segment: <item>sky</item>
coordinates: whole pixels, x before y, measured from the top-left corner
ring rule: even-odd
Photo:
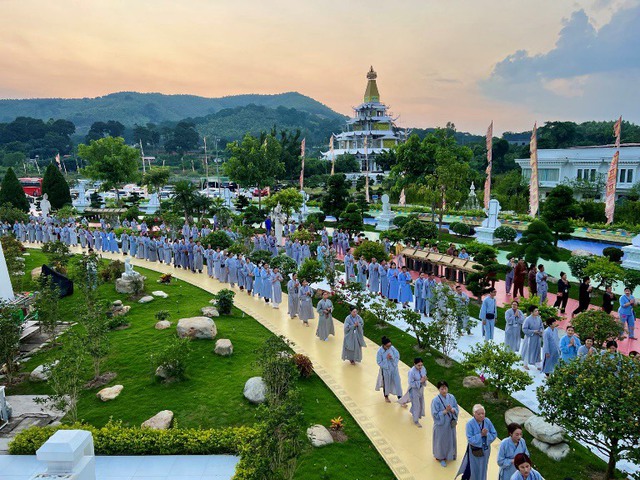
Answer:
[[[0,0],[0,98],[93,97],[119,91],[177,93],[216,97],[246,93],[272,94],[296,90],[350,116],[351,108],[362,101],[369,65],[377,71],[380,96],[403,127],[432,127],[454,122],[458,130],[483,134],[492,119],[495,132],[530,130],[533,123],[555,120],[612,120],[620,116],[640,124],[640,0],[384,0],[268,0],[99,0]]]

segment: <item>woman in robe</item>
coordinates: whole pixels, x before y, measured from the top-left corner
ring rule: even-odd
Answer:
[[[262,296],[265,302],[265,303],[269,303],[272,297],[271,269],[266,263],[260,271],[260,275],[262,288]]]
[[[109,251],[113,253],[118,253],[119,249],[118,245],[117,238],[113,230],[109,233]]]
[[[309,325],[309,320],[314,319],[313,307],[312,302],[312,289],[310,288],[307,280],[303,278],[302,285],[299,289],[299,311],[298,315],[301,321],[308,327]]]
[[[253,291],[257,294],[258,298],[262,298],[263,291],[262,280],[260,273],[261,272],[262,264],[255,264],[253,271],[254,280]]]
[[[287,284],[288,300],[288,313],[291,319],[298,315],[299,305],[299,292],[300,284],[297,278],[297,273],[294,272],[291,277]]]
[[[317,337],[324,341],[328,341],[328,335],[335,335],[332,315],[333,307],[331,300],[329,300],[329,292],[323,292],[323,298],[318,303],[316,308],[319,315],[319,319],[316,334]]]
[[[522,432],[522,428],[520,424],[516,423],[512,423],[507,426],[509,436],[503,440],[500,445],[497,462],[500,468],[498,480],[510,480],[512,476],[517,470],[514,461],[516,455],[520,453],[529,454]]]
[[[520,453],[515,456],[514,463],[516,467],[517,471],[511,476],[510,480],[544,480],[540,473],[533,468],[531,460],[527,454]]]
[[[442,466],[446,468],[447,462],[455,460],[457,456],[457,440],[456,429],[459,412],[459,408],[456,400],[453,395],[448,393],[448,383],[445,381],[441,381],[436,385],[440,393],[431,401],[431,414],[434,421],[432,446],[435,459],[439,461]]]
[[[216,279],[220,280],[220,279],[222,275],[221,269],[222,261],[222,256],[219,246],[214,253],[213,259],[214,269],[214,274]]]
[[[369,291],[376,294],[380,291],[380,276],[379,265],[377,262],[376,258],[372,258],[368,266],[369,283]]]
[[[236,257],[237,270],[238,284],[240,290],[243,291],[246,285],[246,272],[245,267],[246,263],[244,258],[241,254]]]
[[[204,248],[199,240],[193,248],[194,256],[194,260],[193,269],[199,271],[197,272],[202,273],[204,261]]]
[[[506,310],[505,315],[505,344],[514,352],[520,352],[521,335],[521,331],[524,320],[523,312],[519,308],[519,302],[515,300],[511,302],[511,309]]]
[[[83,249],[86,248],[87,244],[87,236],[85,228],[81,228],[79,231],[79,237],[81,246]],[[42,240],[42,235],[40,240],[41,242]]]
[[[491,421],[486,416],[484,407],[477,403],[473,408],[472,412],[473,416],[467,423],[466,428],[466,433],[468,444],[465,455],[457,474],[456,478],[462,474],[464,479],[475,480],[487,480],[488,466],[491,449],[491,444],[497,437],[497,433]]]
[[[395,262],[391,262],[387,275],[389,285],[388,290],[388,298],[393,301],[397,303],[399,295],[399,286],[400,288],[399,279],[399,272],[396,266]]]
[[[230,253],[227,259],[227,268],[229,273],[228,276],[228,281],[233,289],[238,281],[238,267],[239,269],[238,260]]]
[[[352,365],[362,360],[362,348],[366,346],[364,339],[363,330],[364,321],[358,314],[358,310],[354,307],[344,321],[344,335],[342,355],[342,360],[349,360]]]
[[[402,398],[398,402],[404,407],[411,402],[411,407],[410,411],[414,424],[419,428],[423,428],[419,421],[425,414],[424,387],[427,381],[427,372],[424,366],[422,358],[418,357],[414,359],[414,366],[408,371],[408,390]]]
[[[409,303],[413,301],[413,295],[411,289],[411,283],[412,279],[410,275],[406,266],[403,266],[400,274],[398,275],[399,291],[398,299],[400,303],[402,303],[403,308],[407,308],[409,305]]]
[[[351,283],[349,282],[355,281],[354,262],[354,258],[351,253],[347,252],[344,257],[345,279],[346,283]]]
[[[137,259],[141,259],[145,258],[145,237],[140,235],[137,239]]]
[[[155,240],[149,240],[148,243],[148,253],[147,260],[151,261],[152,262],[157,262],[158,259],[157,254],[157,246]]]
[[[274,267],[273,271],[270,278],[272,286],[273,304],[273,308],[278,309],[280,304],[282,301],[282,289],[281,282],[283,281],[283,277],[278,268]]]
[[[557,332],[558,320],[555,318],[548,318],[546,321],[547,327],[544,331],[543,336],[543,347],[542,351],[543,355],[543,361],[542,372],[548,377],[554,370],[560,359],[559,337]]]
[[[523,332],[525,336],[524,342],[522,343],[521,354],[525,369],[529,370],[529,364],[536,364],[540,363],[541,340],[543,335],[543,324],[539,313],[539,309],[534,305],[529,307],[530,314],[525,320],[522,327]]]
[[[172,257],[172,246],[169,242],[167,238],[166,237],[162,246],[162,250],[164,259],[164,263],[168,266],[171,265]]]
[[[366,275],[368,266],[363,256],[361,256],[357,264],[357,280],[361,285],[364,290],[366,287],[367,279]]]
[[[127,255],[129,251],[129,247],[130,243],[129,240],[129,236],[126,231],[122,233],[121,238],[122,251],[123,255]],[[81,239],[81,244],[82,242],[82,237]]]
[[[618,312],[621,324],[621,334],[624,334],[625,325],[627,326],[629,339],[634,341],[635,337],[635,316],[634,307],[636,306],[637,302],[633,296],[630,288],[625,286],[624,295],[621,296],[619,300],[620,305]]]
[[[245,271],[245,288],[248,296],[252,296],[253,294],[255,277],[254,276],[254,268],[255,266],[247,256],[246,263],[244,267]]]
[[[36,242],[42,243],[43,237],[43,228],[41,224],[39,223],[37,223],[35,227],[35,238]]]
[[[224,251],[221,251],[220,254],[221,263],[220,268],[220,276],[219,281],[223,283],[227,283],[228,281],[228,272],[229,274],[228,265],[228,261],[229,259]]]
[[[380,279],[380,293],[383,298],[388,298],[389,290],[389,280],[387,275],[388,273],[388,267],[384,259],[380,264],[378,268],[379,275]]]
[[[95,249],[98,251],[102,251],[102,237],[101,233],[97,230],[94,231],[95,235],[94,237],[95,245]],[[53,235],[49,238],[53,239],[55,238]]]
[[[379,367],[379,371],[375,387],[376,391],[382,389],[386,404],[392,402],[388,398],[390,394],[398,396],[398,401],[403,396],[400,376],[398,368],[400,357],[398,350],[392,345],[391,340],[384,335],[381,340],[381,344],[376,356],[376,360]]]
[[[77,246],[78,242],[78,237],[77,230],[74,222],[69,229],[70,235],[70,245],[73,246]],[[117,248],[117,238],[116,240],[116,250]]]

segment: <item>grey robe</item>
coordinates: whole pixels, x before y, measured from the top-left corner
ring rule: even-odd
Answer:
[[[349,313],[344,322],[344,332],[345,334],[343,343],[342,360],[346,360],[358,362],[362,361],[362,348],[366,346],[364,339],[363,328],[364,323],[362,318],[358,314],[354,317]]]
[[[228,276],[228,281],[233,287],[238,281],[238,274],[239,262],[235,257],[227,258]]]
[[[312,301],[312,289],[308,286],[301,286],[299,289],[299,311],[298,315],[301,320],[306,323],[310,320],[314,318],[313,308]]]
[[[287,284],[288,296],[288,313],[291,319],[298,315],[299,305],[299,295],[298,293],[300,285],[297,280],[290,279]]]
[[[424,366],[419,370],[415,365],[408,371],[408,390],[403,397],[398,402],[403,405],[407,403],[411,403],[411,407],[410,411],[412,415],[414,423],[418,422],[425,414],[424,388],[424,384],[421,383],[421,378],[427,376],[426,368]]]
[[[431,414],[434,421],[432,445],[434,458],[448,461],[455,460],[457,456],[457,441],[456,428],[451,426],[451,420],[457,420],[459,413],[459,409],[455,397],[449,393],[444,398],[439,394],[432,400],[431,407]],[[444,413],[447,405],[451,406],[455,412],[454,414]]]
[[[332,302],[328,299],[321,299],[318,303],[316,309],[319,314],[319,319],[316,334],[321,340],[327,340],[329,335],[335,335],[335,333],[332,316],[333,306]]]
[[[196,245],[193,247],[194,257],[194,263],[193,268],[196,270],[202,271],[203,267],[204,259],[204,247]]]
[[[524,321],[524,316],[521,310],[517,310],[515,313],[511,307],[505,313],[505,344],[514,352],[520,352],[521,336],[521,328]]]
[[[531,364],[535,364],[540,362],[541,341],[542,337],[534,332],[537,331],[543,331],[543,327],[541,318],[530,315],[524,321],[522,329],[525,336],[524,342],[522,343],[521,356],[525,365]]]
[[[379,263],[370,263],[368,267],[369,277],[369,291],[373,293],[378,293],[380,290],[380,286]]]
[[[280,304],[282,301],[282,290],[281,283],[283,279],[282,275],[278,272],[279,273],[272,273],[270,279],[272,286],[272,300],[274,304]]]
[[[479,425],[475,418],[471,418],[466,425],[466,433],[468,444],[465,455],[458,471],[456,478],[467,470],[470,474],[470,480],[487,480],[488,467],[490,454],[491,450],[490,445],[497,437],[497,433],[491,421],[486,417],[484,421],[484,427],[488,430],[486,443],[489,448],[484,451],[484,456],[480,457],[476,457],[470,453],[470,445],[478,448],[482,448],[481,425]]]
[[[395,395],[399,398],[402,397],[402,390],[401,381],[398,368],[400,357],[399,353],[393,345],[386,351],[382,345],[378,351],[376,357],[377,363],[380,367],[376,383],[376,391],[382,389],[385,397],[391,394]],[[388,358],[388,354],[391,354],[391,359]]]

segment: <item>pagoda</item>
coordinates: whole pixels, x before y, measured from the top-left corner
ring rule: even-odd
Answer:
[[[376,81],[377,75],[372,66],[367,74],[367,83],[363,103],[354,108],[354,116],[346,122],[342,133],[334,135],[334,149],[322,153],[324,159],[330,161],[344,154],[353,154],[359,162],[362,173],[367,171],[367,162],[369,172],[382,172],[376,163],[376,156],[402,142],[401,136],[403,132],[394,124],[395,120],[388,111],[388,107],[380,101],[380,96]]]

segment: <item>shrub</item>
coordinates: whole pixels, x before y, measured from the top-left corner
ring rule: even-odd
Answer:
[[[234,299],[235,293],[231,290],[227,289],[223,289],[213,296],[216,301],[216,307],[219,313],[223,315],[227,315],[231,314],[234,304]]]
[[[170,312],[167,310],[160,310],[155,313],[155,317],[157,321],[163,321],[169,319],[171,316]]]
[[[172,277],[173,279],[172,274],[166,273],[167,274],[162,274],[159,279],[159,283],[166,284],[167,284],[171,283]]]
[[[401,231],[405,240],[408,240],[414,243],[414,242],[425,239],[435,239],[438,235],[438,226],[434,223],[426,222],[416,219],[412,219],[402,227]]]
[[[621,331],[618,321],[612,316],[601,310],[588,310],[577,315],[573,318],[571,322],[574,327],[577,334],[582,338],[589,337],[594,337],[594,346],[600,347],[608,340],[617,338]]]
[[[278,268],[285,279],[298,270],[298,266],[295,260],[283,253],[271,258],[270,264],[272,268]]]
[[[4,203],[0,208],[0,221],[7,222],[12,225],[16,222],[23,222],[27,223],[29,220],[29,216],[19,208],[15,208],[11,203]]]
[[[322,265],[318,260],[307,258],[300,267],[298,271],[298,276],[301,281],[306,279],[309,283],[313,283],[319,281],[324,278],[324,269]]]
[[[135,219],[137,222],[138,218],[143,214],[140,210],[137,205],[133,205],[127,209],[123,215],[123,219],[131,220]]]
[[[231,246],[226,249],[227,252],[230,253],[237,255],[245,255],[249,252],[249,248],[241,241],[235,241]]]
[[[341,228],[349,232],[353,233],[362,231],[364,227],[363,218],[359,206],[355,203],[348,203],[344,211],[340,213],[338,225]]]
[[[305,241],[309,241],[310,242],[314,240],[314,234],[308,230],[303,228],[304,229],[299,229],[294,232],[294,233],[289,236],[292,241],[299,240],[301,243]]]
[[[316,229],[321,229],[322,225],[323,225],[326,218],[326,215],[322,212],[313,212],[308,215],[306,221],[305,220],[305,225],[309,225],[313,224],[314,225]]]
[[[516,241],[515,240],[517,236],[517,232],[514,228],[507,226],[500,226],[495,230],[494,235],[504,243]]]
[[[621,266],[603,257],[597,257],[584,268],[584,275],[590,277],[593,281],[598,283],[597,287],[612,285],[624,279],[624,271]]]
[[[229,235],[223,231],[218,230],[211,233],[207,235],[201,239],[201,243],[205,246],[210,245],[214,250],[219,247],[223,250],[231,246],[233,242]]]
[[[165,373],[167,379],[179,381],[185,379],[186,375],[187,362],[187,358],[191,348],[190,339],[183,339],[173,338],[167,346],[158,353],[151,354],[150,358],[151,366],[151,374],[155,379],[155,372],[160,366]]]
[[[401,228],[413,218],[415,218],[416,217],[404,216],[398,216],[393,219],[393,225],[399,228]]]
[[[293,360],[302,378],[309,378],[313,373],[313,365],[309,357],[305,355],[301,354],[293,354]]]
[[[559,321],[563,319],[558,315],[558,310],[554,307],[545,303],[541,305],[540,302],[540,298],[536,296],[525,298],[521,298],[519,307],[522,312],[528,312],[531,305],[532,306],[536,306],[539,310],[541,318],[544,325],[547,319],[555,319]],[[509,308],[511,304],[505,304],[505,308]]]
[[[71,257],[70,249],[67,245],[60,241],[55,241],[53,242],[49,242],[43,245],[41,250],[47,257],[49,263],[54,266],[66,266],[69,261]]]
[[[269,263],[273,257],[270,251],[266,250],[253,250],[249,255],[250,260],[257,265],[262,262],[263,263]]]
[[[331,427],[330,425],[331,430],[336,431],[343,430],[344,426],[344,421],[342,417],[338,415],[338,417],[331,419]]]
[[[456,234],[462,236],[469,236],[471,232],[471,230],[470,226],[464,223],[459,222],[455,222],[450,226],[450,230],[454,232]]]
[[[624,252],[620,249],[616,247],[607,247],[603,249],[603,255],[608,258],[611,262],[620,262],[624,254]]]
[[[373,257],[379,261],[384,260],[388,260],[389,254],[385,252],[384,245],[381,243],[368,240],[364,240],[354,251],[354,258],[359,259],[362,255],[369,263]]]
[[[128,319],[127,321],[126,315],[114,315],[116,316],[111,316],[107,324],[108,329],[110,330],[114,330],[129,324]]]
[[[579,204],[581,211],[581,218],[587,222],[602,223],[606,222],[605,208],[605,204],[601,202],[588,201],[584,201]],[[618,213],[616,210],[616,217],[618,217]]]
[[[123,262],[119,260],[115,260],[109,262],[105,264],[101,264],[101,267],[99,273],[100,277],[103,282],[115,281],[117,279],[121,277],[125,270],[125,267]]]
[[[595,259],[595,256],[588,255],[590,256],[575,255],[570,257],[567,261],[571,274],[576,278],[581,279],[585,276],[584,271],[587,266]]]

